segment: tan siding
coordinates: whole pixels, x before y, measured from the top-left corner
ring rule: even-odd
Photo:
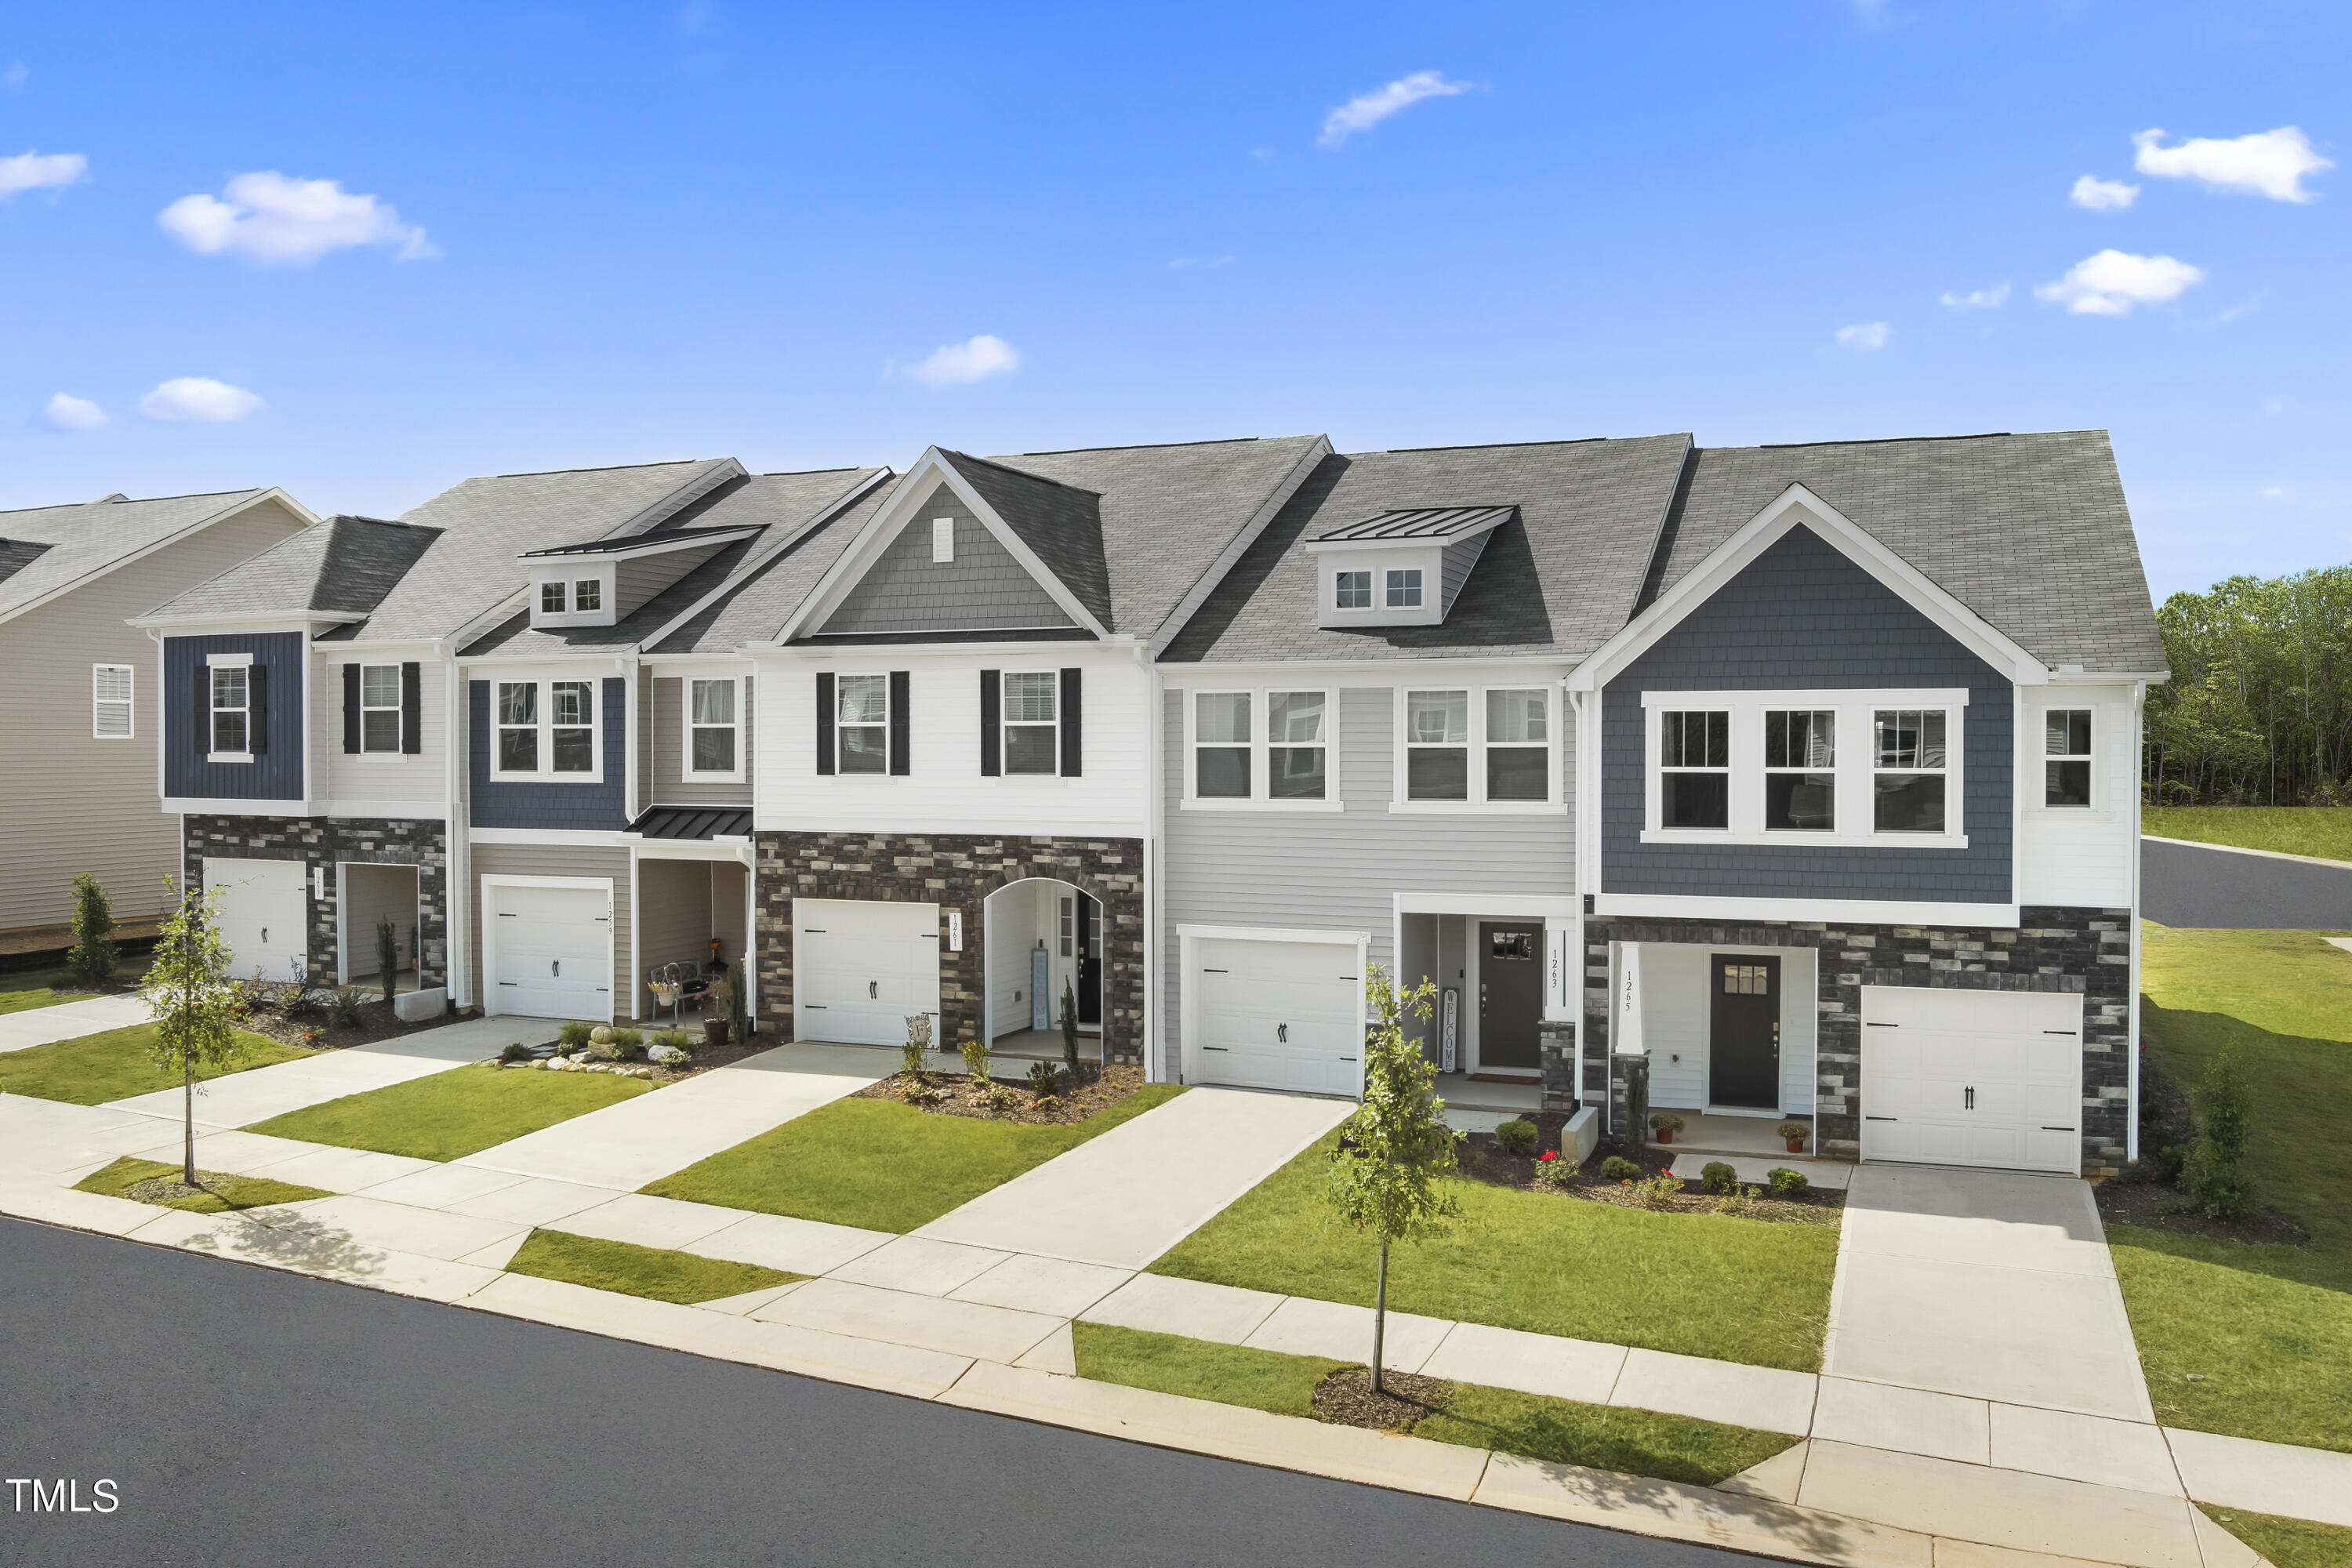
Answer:
[[[343,671],[344,664],[400,664],[399,657],[327,646],[318,650],[311,673],[313,731],[319,748],[314,754],[314,779],[325,777],[327,796],[338,804],[353,801],[398,802],[413,805],[430,816],[442,810],[447,734],[446,696],[441,665],[435,661],[421,661],[420,752],[344,752]],[[318,770],[323,758],[323,776]]]
[[[614,956],[615,1014],[625,1018],[624,988],[633,984],[630,860],[628,849],[597,846],[487,844],[477,842],[471,846],[466,963],[470,994],[479,1004],[482,994],[481,942],[482,906],[480,877],[487,875],[562,877],[610,879],[613,885]]]
[[[158,784],[158,738],[161,731],[156,645],[143,631],[122,624],[266,548],[302,526],[298,516],[269,501],[87,584],[0,626],[0,660],[9,668],[9,744],[0,748],[0,929],[65,922],[71,917],[70,878],[87,868],[106,884],[119,918],[152,915],[165,907],[162,879],[177,868],[178,818],[161,812]],[[134,671],[134,738],[99,742],[91,734],[91,666],[102,662],[132,665]]]
[[[686,678],[656,678],[652,680],[652,721],[648,728],[652,804],[751,805],[753,800],[749,759],[754,755],[752,744],[753,681],[746,678],[741,695],[738,744],[746,762],[747,781],[740,784],[684,778],[684,726]]]
[[[671,963],[707,963],[711,928],[711,880],[709,862],[651,859],[639,864],[636,917],[642,934],[636,975],[633,976],[638,1011],[648,1019],[656,1016],[656,1004],[644,984],[644,976],[656,967]]]

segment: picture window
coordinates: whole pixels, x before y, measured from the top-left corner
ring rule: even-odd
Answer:
[[[1371,573],[1368,570],[1339,571],[1335,575],[1336,586],[1335,607],[1343,610],[1369,609],[1371,605]]]

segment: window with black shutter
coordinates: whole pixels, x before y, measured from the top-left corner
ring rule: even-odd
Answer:
[[[421,664],[415,661],[404,661],[401,667],[400,688],[400,749],[403,753],[412,755],[421,754]]]
[[[909,700],[910,671],[889,671],[887,683],[888,773],[905,777],[910,771],[910,727]]]
[[[1082,670],[1076,668],[1066,668],[1060,670],[1061,708],[1060,771],[1065,777],[1082,775]]]
[[[1001,671],[984,668],[980,673],[981,737],[981,773],[984,776],[996,776],[1002,773],[1001,730]]]
[[[362,684],[361,667],[354,663],[341,666],[342,711],[342,751],[348,754],[356,754],[362,751]]]
[[[815,770],[820,775],[835,773],[835,678],[832,671],[820,671],[815,674],[815,732],[814,742]]]

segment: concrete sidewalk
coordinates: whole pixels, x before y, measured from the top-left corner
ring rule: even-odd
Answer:
[[[310,1057],[227,1075],[196,1086],[194,1117],[200,1129],[236,1129],[331,1100],[391,1086],[494,1057],[508,1044],[526,1040],[541,1032],[537,1021],[492,1018],[465,1020],[373,1044],[320,1052]],[[178,1122],[183,1115],[182,1090],[171,1089],[110,1102],[106,1108]]]
[[[110,995],[0,1015],[0,1054],[151,1022],[152,1016],[146,1004],[135,995]]]

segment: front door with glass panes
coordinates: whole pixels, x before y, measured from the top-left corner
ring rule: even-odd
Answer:
[[[1780,1106],[1780,961],[1779,957],[1714,954],[1710,956],[1710,1076],[1708,1097],[1710,1104],[1744,1109],[1774,1110]]]
[[[1543,928],[1540,922],[1482,921],[1478,923],[1477,975],[1479,997],[1478,1065],[1483,1069],[1537,1071],[1540,1065],[1538,1026],[1541,1011]]]

